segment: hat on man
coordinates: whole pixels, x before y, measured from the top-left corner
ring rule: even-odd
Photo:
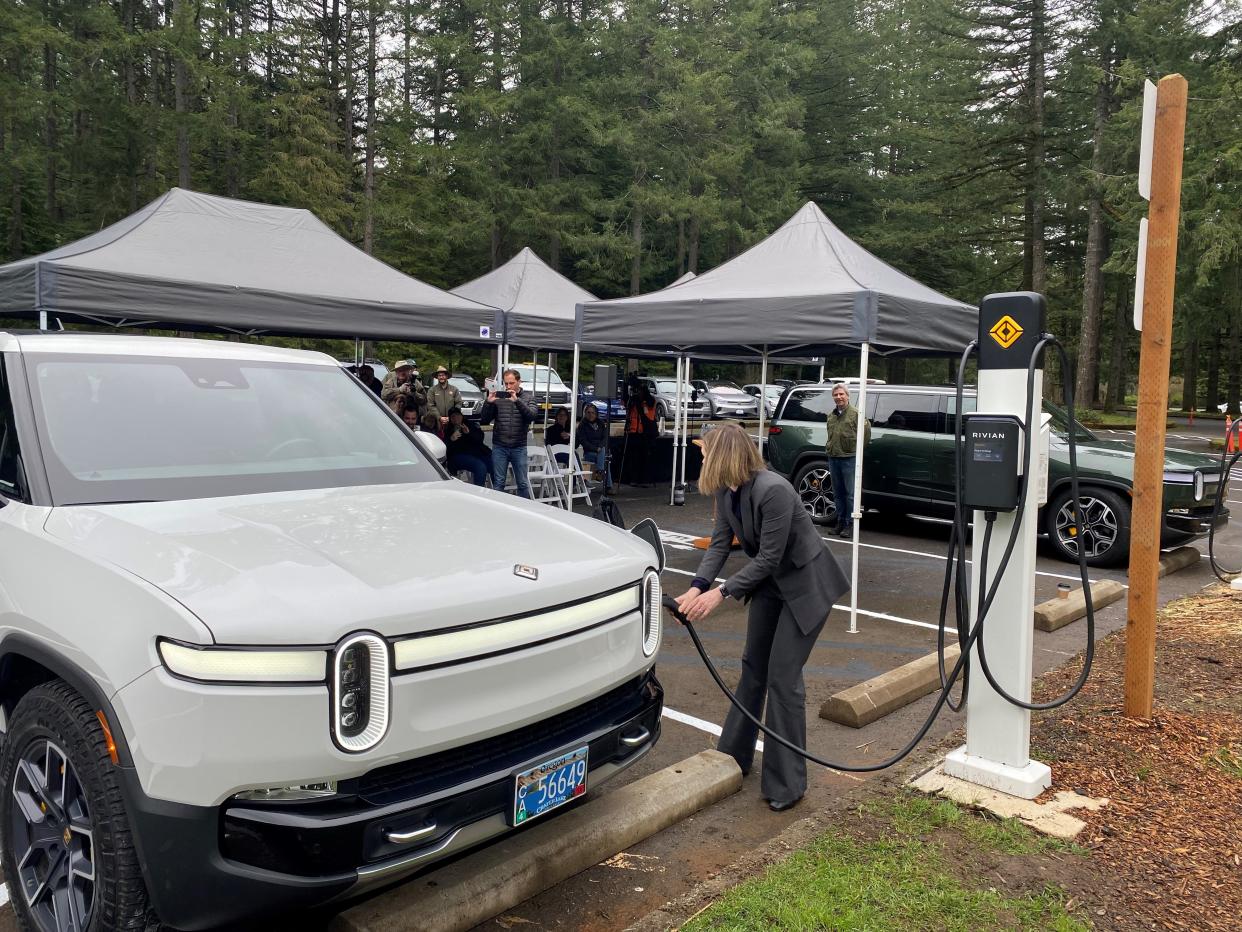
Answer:
[[[443,373],[447,376],[451,376],[451,372],[446,366],[441,365],[434,371],[433,376],[437,376],[441,373]]]
[[[399,370],[405,368],[417,369],[417,363],[413,360],[407,359],[403,359],[397,361],[394,365],[394,370]]]

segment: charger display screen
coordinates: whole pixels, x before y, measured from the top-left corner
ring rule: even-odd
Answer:
[[[975,462],[984,463],[1000,463],[1004,461],[1004,441],[975,441],[972,445],[972,458]]]

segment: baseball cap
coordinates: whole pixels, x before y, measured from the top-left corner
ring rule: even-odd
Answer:
[[[404,368],[417,368],[417,364],[414,360],[408,359],[403,359],[397,361],[394,365],[394,370]]]

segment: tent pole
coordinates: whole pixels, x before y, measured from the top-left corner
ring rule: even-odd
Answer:
[[[570,427],[569,439],[570,457],[570,467],[572,472],[576,459],[576,430],[578,413],[580,351],[580,345],[575,341],[573,355],[573,366],[571,383]],[[567,510],[573,511],[573,496],[572,498],[574,475],[570,476],[570,496],[567,502]]]
[[[766,392],[768,372],[768,348],[765,343],[763,350],[761,368],[760,393],[758,400],[759,425],[758,432],[758,448],[762,460],[764,449],[764,437],[766,406]]]
[[[851,596],[849,633],[857,633],[857,595],[859,564],[862,482],[863,458],[863,447],[866,429],[866,396],[869,356],[869,342],[863,342],[861,346],[859,375],[858,412],[854,472],[854,508],[852,517],[853,529],[851,545]]]
[[[680,433],[683,392],[682,378],[683,374],[683,357],[679,355],[676,360],[675,369],[676,384],[674,417],[672,441],[672,468],[670,478],[669,501],[670,506],[674,504],[675,493],[678,473],[678,440]]]
[[[355,337],[355,366],[360,366],[362,361],[361,352],[361,347],[359,338]]]
[[[543,427],[545,435],[545,444],[548,419],[550,407],[550,388],[551,378],[552,354],[549,350],[547,357],[547,376],[545,382],[545,393],[543,405]],[[537,350],[534,356],[536,364],[536,371],[535,380],[537,384]]]
[[[688,443],[688,402],[687,405],[687,416],[683,419],[681,440],[680,473],[680,484],[684,486],[686,471],[686,455]],[[691,372],[692,360],[690,354],[683,355],[684,363],[684,382],[687,387],[691,387]]]

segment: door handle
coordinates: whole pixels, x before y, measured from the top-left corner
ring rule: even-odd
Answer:
[[[437,824],[433,822],[426,826],[407,832],[401,832],[385,831],[385,837],[388,842],[395,844],[407,844],[433,834],[437,828]]]
[[[628,736],[620,736],[620,742],[627,747],[636,747],[646,742],[650,737],[650,731],[644,727],[640,726],[638,735]]]

